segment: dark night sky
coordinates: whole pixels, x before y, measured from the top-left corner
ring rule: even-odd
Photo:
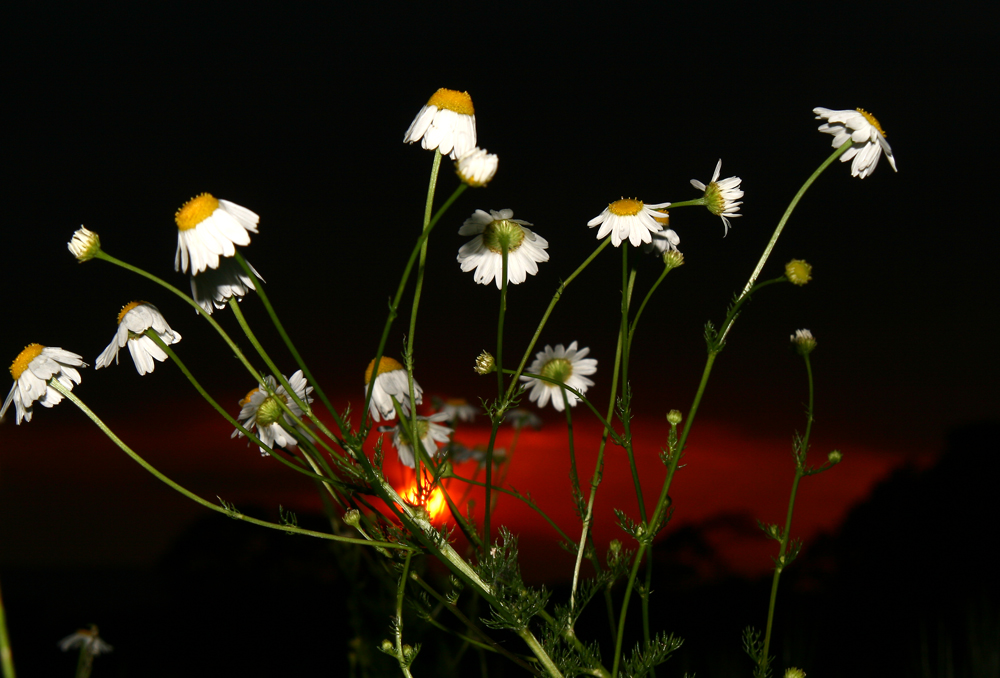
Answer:
[[[400,142],[415,112],[439,86],[470,91],[476,107],[479,145],[500,156],[500,170],[488,189],[466,191],[431,239],[425,298],[417,340],[418,378],[429,393],[490,397],[492,390],[469,369],[476,353],[494,345],[497,288],[477,286],[455,264],[459,225],[473,210],[511,208],[550,241],[550,262],[510,294],[507,345],[523,347],[555,287],[598,243],[586,222],[619,196],[674,202],[698,197],[688,179],[707,180],[721,156],[724,176],[742,176],[745,205],[726,239],[718,219],[699,209],[674,211],[672,221],[688,264],[671,274],[644,318],[635,346],[634,384],[642,421],[659,428],[665,410],[688,407],[703,364],[702,325],[721,318],[731,294],[741,289],[791,196],[832,149],[810,109],[864,107],[879,118],[894,149],[898,174],[883,159],[874,175],[860,182],[840,163],[828,170],[801,202],[762,277],[773,276],[793,256],[814,264],[814,281],[804,288],[775,287],[749,305],[719,360],[703,408],[705,443],[777,446],[771,457],[783,464],[791,431],[801,427],[804,375],[786,348],[788,334],[804,326],[817,334],[817,451],[839,447],[864,459],[839,470],[851,502],[896,463],[928,463],[955,426],[998,417],[994,259],[999,243],[986,161],[998,151],[984,96],[995,76],[997,6],[950,3],[931,10],[900,2],[864,9],[788,2],[761,11],[752,4],[620,3],[598,11],[574,4],[515,12],[510,4],[477,4],[232,8],[159,4],[101,10],[22,5],[3,24],[3,52],[6,258],[0,276],[5,299],[0,354],[9,361],[30,341],[74,350],[92,362],[111,338],[118,308],[137,297],[156,303],[183,337],[180,354],[222,401],[233,403],[252,386],[208,327],[150,283],[97,261],[79,267],[64,246],[80,223],[99,233],[106,251],[186,288],[187,280],[171,270],[176,237],[172,214],[187,198],[206,190],[258,212],[262,224],[246,254],[268,281],[267,291],[327,391],[356,400],[361,373],[375,349],[388,297],[420,226],[430,153]],[[126,356],[120,367],[86,375],[77,393],[110,421],[178,441],[170,459],[211,497],[215,482],[237,488],[217,460],[198,477],[197,460],[214,451],[205,411],[176,370],[160,368],[140,382]],[[0,428],[0,495],[30,496],[50,479],[71,475],[100,495],[109,487],[141,506],[141,493],[101,471],[110,452],[65,404],[12,433],[12,416]],[[568,291],[540,342],[591,345],[605,376],[611,375],[620,283],[619,260],[608,252]],[[47,506],[73,496],[65,512],[114,511],[61,479]],[[11,549],[28,548],[10,528],[0,563],[24,563]],[[242,307],[261,334],[268,334],[259,304],[251,298]],[[244,455],[225,430],[219,440],[228,459]],[[659,273],[653,260],[640,262],[640,287]],[[456,182],[444,165],[438,196],[448,196]],[[388,347],[397,356],[404,330],[398,321]],[[595,401],[606,403],[608,382],[597,379]],[[60,561],[58,549],[42,548],[36,558]],[[239,329],[225,310],[216,316],[235,334]],[[62,459],[60,470],[43,471],[47,459]],[[279,364],[292,365],[274,339]],[[119,458],[114,473],[130,473]]]

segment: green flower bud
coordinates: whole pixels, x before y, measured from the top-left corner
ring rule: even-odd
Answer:
[[[800,329],[789,337],[797,353],[804,356],[812,352],[816,347],[817,343],[809,329]]]
[[[682,420],[682,415],[679,410],[673,409],[667,413],[666,417],[668,422],[673,426],[678,425]]]
[[[842,458],[842,453],[838,450],[833,450],[828,455],[828,461],[832,464],[836,464],[840,462]]]
[[[345,523],[353,527],[357,528],[360,522],[360,512],[356,509],[350,509],[344,514],[343,519]]]
[[[475,363],[474,370],[481,375],[486,375],[496,370],[494,357],[486,351],[483,351],[477,358]]]
[[[799,286],[803,286],[811,280],[811,276],[812,266],[803,260],[792,259],[785,267],[785,277],[793,284]]]
[[[806,674],[803,670],[795,667],[790,667],[785,671],[784,678],[805,678]]]

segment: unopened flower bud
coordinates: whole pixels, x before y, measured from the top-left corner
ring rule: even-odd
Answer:
[[[838,464],[842,459],[842,453],[838,450],[833,450],[828,455],[828,462],[832,464]]]
[[[483,187],[493,178],[497,170],[498,160],[497,156],[477,147],[467,152],[458,159],[455,164],[457,173],[462,181],[472,187]]]
[[[669,270],[680,266],[684,264],[684,255],[679,250],[673,249],[667,249],[662,255],[664,264]]]
[[[615,539],[609,543],[609,551],[616,557],[620,552],[623,544],[619,540]]]
[[[414,653],[413,647],[408,644],[404,644],[402,647],[403,658],[407,660],[411,659]]]
[[[77,259],[81,263],[94,257],[100,249],[100,243],[99,236],[95,233],[82,226],[73,235],[71,240],[67,245],[68,249]]]
[[[785,671],[784,678],[805,678],[806,674],[803,670],[795,667],[790,667]]]
[[[488,351],[484,351],[477,357],[474,368],[477,373],[481,375],[485,375],[494,371],[496,367],[494,358]]]
[[[357,528],[360,522],[360,512],[356,509],[350,509],[345,513],[343,517],[343,521],[347,524],[353,527]]]
[[[806,329],[796,330],[795,334],[789,336],[797,353],[804,356],[810,354],[816,347],[817,343],[810,330]]]
[[[381,644],[381,651],[388,653],[393,654],[393,645],[391,641],[387,639],[384,639]]]
[[[798,286],[806,285],[811,279],[812,266],[803,260],[792,259],[785,267],[785,275],[790,282]]]
[[[680,411],[675,409],[673,409],[667,413],[666,417],[668,422],[673,426],[678,425],[682,420],[682,415]]]

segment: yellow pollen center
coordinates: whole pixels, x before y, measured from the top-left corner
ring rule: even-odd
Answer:
[[[397,370],[402,370],[403,366],[399,362],[392,358],[383,356],[380,360],[379,366],[376,375]],[[368,385],[371,379],[374,365],[374,358],[369,364],[365,371],[365,385]]]
[[[474,111],[473,104],[470,95],[466,92],[461,92],[444,88],[440,88],[427,102],[428,106],[436,106],[440,109],[447,109],[463,115],[474,116]]]
[[[874,126],[883,137],[887,137],[887,133],[884,131],[879,122],[874,116],[863,109],[859,108],[855,110],[857,110],[870,124]]]
[[[609,209],[611,213],[617,216],[635,216],[640,213],[643,207],[643,202],[636,199],[624,199],[624,198],[610,204]]]
[[[215,197],[208,193],[203,193],[186,202],[175,214],[175,220],[179,230],[184,231],[195,227],[209,217],[219,206],[219,202]]]
[[[25,347],[18,355],[10,366],[10,373],[16,382],[33,359],[40,355],[42,351],[45,347],[36,343],[32,343]]]
[[[249,403],[251,399],[254,394],[259,392],[261,390],[258,388],[254,388],[246,394],[246,395],[243,399],[239,401],[239,405],[242,407]]]
[[[146,302],[138,301],[133,301],[124,306],[119,313],[117,321],[119,326],[127,313],[138,306],[143,304]]]

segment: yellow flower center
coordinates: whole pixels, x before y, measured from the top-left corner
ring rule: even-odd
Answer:
[[[541,371],[541,375],[560,383],[564,383],[573,373],[571,362],[563,358],[555,358],[548,361],[543,367]],[[556,389],[557,386],[547,381],[545,384]]]
[[[203,193],[198,196],[186,202],[175,214],[175,220],[179,230],[184,231],[195,227],[209,217],[219,206],[219,201],[209,193]]]
[[[379,366],[376,375],[393,371],[405,369],[403,367],[399,362],[392,358],[383,356],[380,360]],[[365,385],[368,385],[371,379],[374,365],[374,358],[369,364],[365,371]]]
[[[473,104],[470,95],[466,92],[461,92],[444,88],[440,88],[427,102],[428,106],[436,106],[440,109],[447,109],[463,115],[474,116],[474,111]]]
[[[10,366],[10,373],[16,382],[33,359],[40,355],[42,351],[45,347],[36,343],[32,343],[25,347],[18,355]]]
[[[857,108],[856,110],[872,125],[876,128],[879,133],[884,137],[888,136],[881,126],[878,120],[874,116],[863,109]]]
[[[656,213],[662,216],[655,216],[654,219],[656,222],[664,226],[669,226],[670,220],[668,212],[664,212],[656,211]]]
[[[259,392],[261,390],[258,388],[254,388],[246,394],[246,395],[243,399],[239,401],[239,405],[242,407],[249,403],[253,395]]]
[[[122,307],[121,311],[119,312],[117,321],[119,326],[127,313],[138,306],[146,303],[142,301],[133,301]]]
[[[788,280],[795,285],[800,286],[807,284],[811,279],[812,266],[803,260],[792,259],[785,267],[785,273]]]
[[[635,216],[639,214],[643,207],[643,202],[636,199],[624,199],[624,198],[609,204],[609,211],[616,216]]]

